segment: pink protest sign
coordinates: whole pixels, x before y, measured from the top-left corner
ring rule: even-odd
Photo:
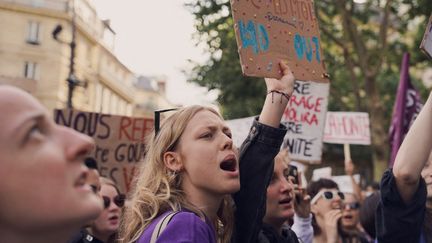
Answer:
[[[346,144],[354,144],[367,145],[371,144],[370,129],[369,117],[368,113],[360,112],[327,112],[327,115],[324,133],[323,141],[327,143]]]
[[[278,78],[282,77],[278,64],[280,60],[286,61],[292,70],[296,79],[305,81],[324,82],[328,82],[326,71],[323,61],[324,56],[321,49],[321,44],[317,19],[316,19],[312,0],[231,0],[232,12],[234,23],[237,43],[238,45],[243,74],[249,76]]]

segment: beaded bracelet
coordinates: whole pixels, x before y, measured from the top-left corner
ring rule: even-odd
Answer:
[[[284,97],[289,101],[291,96],[286,93],[276,90],[271,90],[267,92],[267,95],[271,93],[272,95],[272,103],[274,103],[274,93],[277,93],[281,95],[280,103],[282,103],[282,97]]]

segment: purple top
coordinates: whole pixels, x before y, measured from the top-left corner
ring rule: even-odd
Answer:
[[[181,211],[174,216],[160,235],[156,242],[158,243],[169,242],[194,243],[216,243],[217,241],[214,227],[208,221],[204,222],[201,218],[192,212],[186,211]],[[138,243],[149,243],[153,232],[156,225],[164,216],[172,211],[167,211],[155,219],[153,221],[144,231],[138,240]]]

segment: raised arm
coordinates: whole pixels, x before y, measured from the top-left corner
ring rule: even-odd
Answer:
[[[416,193],[421,176],[421,172],[427,161],[432,149],[432,92],[426,102],[426,103],[407,134],[397,154],[394,164],[393,171],[398,191],[405,203],[409,203],[412,199],[413,195]]]
[[[267,93],[263,108],[258,120],[254,120],[252,127],[248,136],[240,148],[240,181],[241,187],[239,192],[235,193],[234,200],[236,205],[235,218],[235,233],[233,238],[233,242],[241,243],[246,242],[256,242],[257,237],[262,225],[262,219],[265,213],[265,205],[266,191],[273,172],[273,160],[279,151],[287,130],[280,123],[281,119],[289,98],[293,92],[294,80],[292,73],[286,65],[281,62],[280,66],[284,76],[280,79],[266,79]]]
[[[271,78],[266,78],[265,80],[267,88],[267,94],[259,120],[260,123],[273,127],[279,127],[282,116],[286,107],[288,103],[289,99],[293,92],[294,82],[294,77],[289,67],[285,63],[281,61],[279,65],[283,73],[283,77],[280,80]]]

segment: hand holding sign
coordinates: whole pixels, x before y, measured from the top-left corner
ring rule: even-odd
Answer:
[[[283,75],[277,67],[277,62],[281,59],[287,61],[297,79],[307,81],[311,80],[319,82],[328,82],[323,60],[318,27],[318,23],[315,16],[313,2],[312,0],[262,0],[236,0],[231,2],[232,12],[242,68],[244,74],[250,76],[279,78]]]
[[[283,72],[283,76],[281,79],[269,78],[265,78],[265,80],[267,88],[267,92],[273,91],[274,90],[282,92],[287,94],[291,94],[293,93],[294,85],[294,76],[290,68],[287,64],[280,60],[279,64],[282,74]]]

